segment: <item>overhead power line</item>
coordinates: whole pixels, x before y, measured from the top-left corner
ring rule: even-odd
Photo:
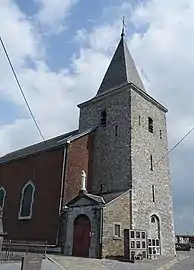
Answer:
[[[159,163],[165,158],[167,157],[165,156],[167,156],[176,148],[183,142],[186,138],[194,129],[194,127],[192,127],[186,134],[185,136],[180,139],[177,143],[177,144],[174,145],[167,153],[168,154],[165,155],[154,164],[155,167],[158,163]]]
[[[0,36],[0,41],[6,56],[12,71],[18,86],[25,102],[32,118],[37,128],[40,135],[44,142],[46,142],[44,137],[38,124],[35,118],[28,102],[26,97],[25,96],[24,92],[18,78],[16,73],[12,64],[9,56],[5,46],[1,37]]]

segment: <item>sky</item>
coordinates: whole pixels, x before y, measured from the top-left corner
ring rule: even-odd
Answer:
[[[168,129],[169,149],[175,145],[188,131],[194,124],[194,108],[193,104],[194,96],[194,50],[194,0],[105,0],[92,1],[86,0],[0,0],[0,35],[3,40],[35,117],[46,139],[77,128],[79,111],[76,105],[93,97],[97,91],[120,37],[121,29],[121,18],[124,14],[126,21],[126,41],[145,85],[148,93],[169,109],[167,116],[168,122]],[[0,93],[0,156],[9,152],[40,141],[41,138],[30,116],[6,59],[1,46],[0,49],[0,72],[1,76]],[[194,168],[193,164],[194,150],[194,131],[170,155],[171,174],[173,189],[173,196],[176,233],[194,233],[194,195]]]

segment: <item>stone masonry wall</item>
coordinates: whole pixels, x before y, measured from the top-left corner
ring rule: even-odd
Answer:
[[[129,88],[123,88],[122,91],[105,95],[102,99],[96,99],[94,101],[81,106],[80,113],[80,119],[79,126],[80,130],[85,130],[85,129],[98,126],[95,133],[93,153],[93,169],[92,192],[99,192],[102,188],[102,192],[111,192],[129,189],[131,185],[130,156],[130,101]],[[106,109],[107,115],[107,122],[106,127],[101,127],[100,123],[101,117],[101,112]]]
[[[132,117],[131,122],[132,126],[131,127],[131,149],[132,171],[132,226],[136,229],[146,229],[149,233],[150,223],[150,217],[154,214],[158,216],[160,221],[160,231],[162,250],[162,254],[174,253],[174,228],[172,202],[172,196],[168,157],[164,158],[161,162],[154,166],[167,152],[167,130],[165,113],[139,94],[133,90],[131,92],[131,113]],[[148,117],[153,118],[154,128],[153,133],[148,132]],[[155,202],[153,202],[152,191],[152,185],[155,185]],[[151,168],[150,154],[153,158],[153,172]],[[162,138],[160,138],[160,129],[161,131]]]
[[[131,209],[130,200],[130,192],[128,192],[123,195],[114,201],[109,204],[106,205],[106,208],[103,209],[103,228],[102,249],[102,256],[104,257],[117,256],[124,256],[124,229],[129,229],[130,227],[130,207]],[[114,238],[113,231],[114,233],[114,223],[117,223],[121,225],[121,238]]]
[[[100,235],[100,231],[99,233],[100,227],[100,209],[102,208],[94,205],[88,205],[82,206],[81,204],[79,208],[77,205],[75,207],[71,206],[68,210],[67,228],[65,245],[64,250],[64,254],[71,257],[73,249],[74,221],[80,214],[85,215],[90,219],[91,225],[91,236],[90,240],[89,257],[94,258],[99,258],[100,254],[100,245],[99,247],[100,238],[99,240]]]

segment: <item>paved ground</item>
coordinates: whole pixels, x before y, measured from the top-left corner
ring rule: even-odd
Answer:
[[[67,257],[56,255],[50,255],[49,257],[56,262],[61,265],[61,267],[48,260],[43,260],[43,265],[42,270],[58,270],[62,269],[67,270],[122,270],[194,270],[194,251],[189,252],[185,252],[179,253],[179,256],[175,258],[171,257],[160,257],[160,259],[152,260],[150,261],[148,260],[143,263],[137,263],[133,264],[124,262],[120,262],[112,260],[106,260],[88,259],[71,257]],[[0,270],[21,270],[21,263],[0,263]]]
[[[113,260],[105,260],[90,259],[82,258],[70,257],[66,257],[58,255],[50,255],[49,257],[55,261],[59,264],[66,270],[102,270],[136,270],[163,270],[170,269],[170,267],[179,262],[184,258],[188,257],[188,253],[180,253],[178,257],[174,258],[175,257],[160,257],[160,259],[152,260],[147,260],[142,263],[136,263],[134,264],[125,262],[121,262]],[[188,270],[192,270],[192,267],[191,269]]]
[[[186,259],[181,261],[180,263],[173,266],[174,267],[168,268],[171,270],[193,270],[194,268],[194,251],[191,251],[187,254],[189,254],[189,258]]]
[[[21,270],[21,263],[17,263],[11,262],[13,263],[0,263],[0,270]],[[42,270],[61,270],[61,268],[56,265],[48,260],[43,260],[43,263]]]

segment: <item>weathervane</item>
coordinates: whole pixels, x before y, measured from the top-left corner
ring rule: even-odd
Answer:
[[[122,30],[121,37],[124,37],[125,33],[125,26],[126,28],[125,19],[123,15],[122,20]]]

